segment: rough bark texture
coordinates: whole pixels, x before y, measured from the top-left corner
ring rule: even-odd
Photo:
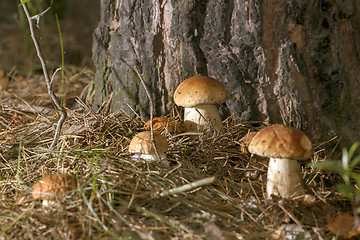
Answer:
[[[144,119],[148,117],[148,101],[141,83],[132,68],[137,65],[142,73],[156,106],[156,115],[165,115],[174,107],[172,96],[178,84],[188,77],[199,74],[204,74],[215,78],[222,82],[229,93],[229,98],[222,110],[224,116],[233,113],[245,120],[251,119],[260,120],[270,123],[286,123],[304,130],[313,140],[325,139],[336,134],[348,141],[359,140],[360,130],[360,96],[358,92],[360,85],[360,28],[360,1],[346,0],[312,0],[308,1],[294,0],[222,0],[162,0],[101,0],[101,20],[94,36],[93,57],[97,72],[91,93],[93,106],[98,106],[112,94],[113,110],[123,109],[127,112],[137,111]]]

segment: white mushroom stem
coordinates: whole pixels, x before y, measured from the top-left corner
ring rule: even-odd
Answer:
[[[156,154],[147,154],[139,153],[135,153],[135,154],[131,156],[132,160],[136,161],[140,161],[140,159],[146,160],[149,161],[156,161],[158,160],[158,156],[157,158]],[[166,158],[166,156],[164,152],[159,152],[160,161],[161,160],[163,159]]]
[[[270,158],[268,170],[267,181],[267,194],[268,198],[271,198],[271,195],[275,195],[280,196],[283,198],[291,199],[302,196],[306,193],[305,192],[299,164],[298,164],[297,160],[284,159],[276,158]]]
[[[59,202],[59,199],[53,198],[55,199],[46,199],[42,200],[42,205],[48,207],[52,206],[56,206]]]
[[[223,128],[221,119],[217,108],[216,105],[199,105],[192,108],[185,108],[184,111],[184,116],[185,128],[187,128],[187,131],[193,131],[200,132],[204,129],[209,128],[213,129],[220,133],[224,132],[223,131]]]
[[[49,200],[43,200],[42,203],[43,206],[49,206],[54,205],[54,202]]]

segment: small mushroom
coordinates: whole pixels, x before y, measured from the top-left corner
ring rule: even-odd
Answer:
[[[248,132],[245,136],[240,139],[240,151],[243,153],[249,153],[248,149],[249,145],[253,138],[257,133],[258,132],[254,132],[250,131],[251,132]]]
[[[55,175],[50,175],[43,178],[37,182],[34,186],[32,190],[32,195],[34,199],[38,199],[43,200],[42,204],[45,206],[48,206],[53,203],[60,198],[65,197],[68,193],[77,188],[77,183],[76,178],[70,175],[64,174],[53,174]]]
[[[280,124],[274,124],[266,127],[259,131],[253,138],[248,148],[250,153],[270,158],[267,177],[267,195],[269,199],[273,195],[277,195],[283,198],[292,199],[302,196],[304,196],[305,192],[299,164],[297,160],[305,160],[311,157],[313,151],[311,141],[301,130]]]
[[[156,149],[155,151],[155,149],[151,140],[151,131],[143,131],[134,136],[130,143],[129,148],[129,152],[134,154],[131,159],[138,161],[140,159],[142,159],[152,161],[158,159],[156,153],[156,151],[158,152],[160,159],[161,160],[165,158],[165,153],[164,153],[168,148],[168,143],[166,137],[162,135],[157,132],[153,132],[154,140],[156,148]]]
[[[153,130],[155,131],[162,132],[165,130],[169,132],[170,133],[177,133],[184,132],[184,128],[182,123],[178,121],[177,122],[174,118],[156,117],[154,118],[153,119]],[[150,130],[150,121],[149,119],[144,125],[145,130]]]
[[[194,76],[183,81],[177,88],[174,94],[174,102],[179,106],[184,107],[184,121],[186,130],[199,132],[208,129],[213,129],[220,133],[223,132],[223,128],[221,119],[219,113],[215,104],[224,103],[227,99],[227,92],[220,82],[212,78],[205,76]]]

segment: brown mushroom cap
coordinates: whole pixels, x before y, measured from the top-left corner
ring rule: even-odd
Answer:
[[[198,105],[209,104],[217,104],[224,103],[227,99],[227,92],[223,86],[220,82],[212,78],[205,76],[195,76],[187,79],[182,82],[177,88],[174,94],[174,101],[177,105],[182,107],[191,108]]]
[[[249,145],[251,142],[253,138],[257,133],[258,132],[254,132],[250,131],[251,132],[248,132],[245,136],[240,139],[240,151],[244,153],[249,153],[248,149]]]
[[[152,155],[156,154],[153,145],[151,141],[151,131],[143,131],[134,136],[130,143],[129,148],[129,152],[134,153],[150,154]],[[167,150],[168,148],[168,143],[166,137],[156,132],[153,132],[154,136],[154,141],[156,146],[159,153]]]
[[[174,118],[166,118],[160,117],[157,117],[153,118],[153,130],[156,131],[161,132],[166,129],[168,132],[173,133],[178,132],[182,132],[186,131],[184,129],[183,123],[182,123],[178,121]],[[150,130],[150,120],[144,124],[145,131],[146,130]]]
[[[66,195],[66,193],[77,188],[77,183],[76,178],[70,175],[62,174],[53,174],[55,175],[50,175],[43,178],[35,184],[32,191],[32,195],[34,199],[51,200],[55,199],[57,195],[58,196],[62,197]]]
[[[275,124],[266,127],[259,131],[253,138],[248,148],[249,152],[260,156],[276,158],[283,158],[299,160],[304,160],[310,158],[313,152],[312,145],[310,139],[301,130],[280,124]]]

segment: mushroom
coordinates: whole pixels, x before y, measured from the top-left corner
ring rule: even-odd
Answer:
[[[131,159],[138,161],[136,160],[142,159],[151,161],[159,159],[158,158],[156,152],[157,149],[157,151],[161,160],[165,158],[165,153],[164,153],[168,148],[168,143],[166,137],[156,132],[153,132],[154,140],[156,148],[156,150],[155,149],[151,140],[151,131],[143,131],[134,136],[130,143],[129,148],[129,152],[134,154]]]
[[[153,130],[158,132],[162,132],[166,130],[167,132],[172,133],[180,132],[184,132],[184,128],[182,123],[178,121],[177,122],[175,118],[166,118],[160,117],[156,117],[152,119],[153,125]],[[149,119],[144,125],[145,130],[150,130],[150,125],[151,121]]]
[[[220,82],[212,78],[205,76],[194,76],[183,81],[177,88],[174,94],[174,102],[179,106],[184,107],[184,119],[186,131],[194,131],[198,132],[207,129],[214,129],[219,132],[224,131],[219,113],[215,104],[224,103],[227,99],[227,92]]]
[[[248,149],[249,145],[253,138],[257,133],[258,132],[254,132],[250,131],[251,132],[248,132],[245,136],[240,139],[240,151],[243,153],[249,153]]]
[[[70,175],[64,174],[53,174],[55,175],[50,175],[43,178],[37,182],[34,186],[32,190],[32,195],[34,199],[38,199],[43,200],[42,204],[45,206],[48,206],[56,201],[57,199],[65,197],[69,192],[77,188],[77,183],[76,178]]]
[[[250,153],[270,158],[267,177],[267,195],[270,199],[272,195],[277,195],[283,198],[292,199],[299,197],[304,196],[305,192],[301,175],[300,167],[297,160],[305,160],[311,157],[313,151],[311,141],[301,130],[280,124],[275,124],[266,127],[259,131],[253,138],[248,148]]]

